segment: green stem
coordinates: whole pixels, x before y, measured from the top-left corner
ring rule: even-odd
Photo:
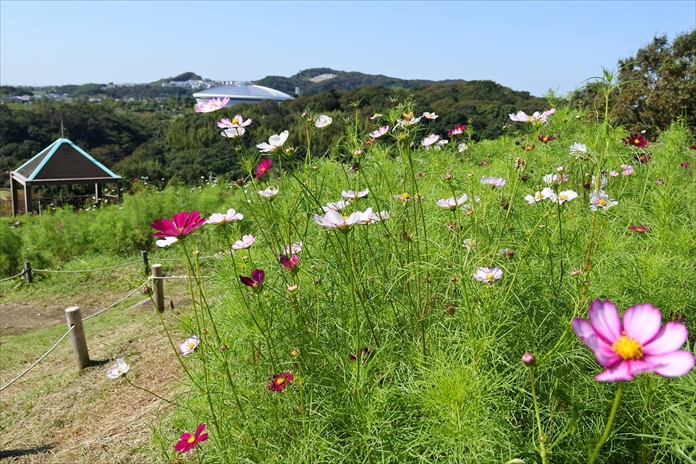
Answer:
[[[588,461],[588,464],[593,464],[597,458],[600,450],[606,441],[610,433],[620,400],[623,387],[623,382],[619,382],[616,394],[604,432],[591,455]]]
[[[174,405],[180,408],[183,407],[175,401],[169,400],[155,393],[150,390],[143,387],[138,386],[132,383],[128,377],[124,374],[123,376],[126,381],[133,387],[137,389],[141,390],[154,396],[161,400]]]
[[[538,429],[540,449],[539,452],[543,464],[546,464],[547,460],[546,459],[547,451],[545,445],[546,438],[543,432],[540,415],[536,392],[534,377],[534,367],[531,368],[530,375],[531,381],[532,395]]]

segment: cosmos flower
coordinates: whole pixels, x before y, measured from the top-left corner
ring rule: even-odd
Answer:
[[[275,391],[279,393],[284,389],[290,385],[292,380],[294,380],[294,376],[290,371],[285,371],[285,372],[274,375],[267,387],[268,391]]]
[[[645,153],[641,153],[634,155],[634,159],[640,164],[646,164],[651,160],[650,156]]]
[[[234,127],[225,130],[221,132],[221,136],[229,138],[236,138],[240,137],[245,133],[245,129],[242,127]]]
[[[179,240],[175,237],[169,237],[162,239],[158,240],[155,242],[158,247],[162,248],[167,247],[178,241]]]
[[[583,156],[587,153],[587,149],[586,145],[577,142],[570,146],[570,154],[572,155],[579,156]]]
[[[467,126],[465,125],[458,124],[458,125],[451,129],[447,132],[448,137],[456,136],[462,134],[467,130]]]
[[[552,199],[555,197],[555,193],[552,189],[547,187],[541,191],[537,191],[534,196],[530,195],[525,196],[525,200],[530,204],[532,204],[545,199]]]
[[[684,162],[680,164],[680,167],[687,169],[689,166],[689,162]]]
[[[602,190],[591,192],[590,197],[591,204],[590,207],[592,211],[596,211],[600,207],[604,209],[604,210],[608,210],[609,208],[618,204],[618,201],[610,199],[606,192]]]
[[[299,267],[299,258],[293,254],[289,257],[285,255],[280,255],[279,262],[282,265],[286,268],[292,271],[296,271]]]
[[[460,143],[458,146],[458,152],[461,153],[467,150],[468,148],[467,144],[465,143]]]
[[[122,358],[118,358],[114,367],[109,368],[106,372],[106,376],[110,379],[115,379],[125,375],[129,370],[129,366]]]
[[[369,136],[373,138],[378,138],[387,133],[389,129],[389,128],[388,124],[387,126],[381,127],[372,132],[369,133]]]
[[[466,251],[472,251],[478,248],[478,244],[475,239],[468,238],[463,241],[463,242],[462,246],[468,250]]]
[[[478,281],[486,283],[501,279],[503,277],[503,273],[501,269],[497,267],[479,267],[474,274],[474,278]]]
[[[195,351],[198,346],[200,342],[199,337],[193,334],[192,336],[184,340],[179,346],[179,350],[183,356],[187,356]]]
[[[295,242],[289,245],[286,245],[284,249],[285,254],[298,254],[302,251],[303,247],[303,243],[304,242],[300,241],[299,242]]]
[[[219,98],[212,98],[206,102],[198,103],[195,106],[195,112],[200,113],[204,113],[213,112],[225,107],[231,98],[226,97],[221,99]]]
[[[201,217],[198,211],[194,211],[189,214],[188,212],[182,212],[175,214],[171,220],[167,218],[154,221],[151,225],[152,228],[160,231],[150,235],[164,238],[173,237],[181,239],[206,223],[206,219]]]
[[[256,237],[250,234],[244,235],[241,240],[238,240],[230,247],[234,250],[238,250],[247,249],[251,247],[255,243]]]
[[[346,199],[344,200],[340,200],[336,202],[329,202],[326,206],[322,206],[323,211],[326,212],[330,210],[340,211],[350,204],[351,203],[351,199]]]
[[[553,140],[555,140],[555,137],[547,135],[539,135],[538,139],[542,142],[545,143],[547,143]]]
[[[688,333],[686,326],[679,322],[668,322],[665,326],[661,326],[662,319],[660,310],[649,303],[640,304],[630,307],[626,310],[622,321],[615,305],[610,301],[593,300],[589,308],[589,322],[580,318],[574,318],[572,322],[573,329],[583,343],[593,351],[598,362],[605,370],[594,378],[599,381],[627,381],[634,380],[634,375],[642,373],[652,372],[665,377],[678,377],[686,374],[694,367],[694,356],[691,352],[678,349],[687,341]]]
[[[371,117],[369,118],[372,120],[382,117],[384,115],[377,113],[376,113]]]
[[[404,127],[414,125],[418,123],[421,119],[423,117],[415,117],[411,114],[407,115],[404,115],[404,119],[401,119],[397,120],[397,127]]]
[[[642,148],[648,147],[648,143],[644,136],[638,133],[625,137],[622,141],[627,145]]]
[[[504,178],[500,177],[491,176],[491,177],[482,176],[480,182],[481,184],[485,185],[489,185],[492,187],[497,188],[501,188],[506,184],[506,180]]]
[[[629,225],[629,229],[638,233],[642,233],[649,232],[649,228],[647,226],[643,225]]]
[[[558,195],[554,195],[554,198],[551,200],[558,203],[558,204],[562,204],[567,201],[570,201],[578,197],[578,195],[575,191],[571,190],[566,190],[558,193]]]
[[[315,127],[319,128],[323,128],[328,126],[329,125],[334,121],[331,117],[321,114],[323,115],[318,116],[314,123]]]
[[[260,289],[261,286],[265,277],[264,271],[259,269],[254,269],[249,276],[239,276],[240,282],[245,285],[249,286],[256,290]]]
[[[225,214],[221,213],[214,213],[207,219],[206,224],[218,224],[222,225],[232,221],[242,220],[244,216],[240,213],[237,213],[235,209],[231,208]]]
[[[265,153],[274,152],[281,148],[287,139],[289,135],[289,131],[285,130],[280,134],[276,134],[269,137],[268,143],[264,142],[256,145],[261,151]]]
[[[452,197],[445,199],[441,199],[437,200],[436,204],[441,207],[449,209],[454,210],[458,207],[462,207],[468,199],[468,194],[464,194],[459,198]]]
[[[237,114],[233,119],[224,118],[217,123],[218,127],[227,129],[236,128],[240,128],[248,126],[252,123],[252,119],[244,120],[241,114]]]
[[[256,169],[256,171],[255,175],[257,179],[259,179],[265,175],[268,171],[270,168],[272,164],[272,160],[270,159],[261,159]]]
[[[548,185],[558,185],[562,183],[568,182],[569,178],[569,174],[562,174],[548,174],[543,176],[543,181]]]
[[[634,169],[632,166],[624,164],[622,164],[621,167],[623,169],[622,174],[624,176],[630,176],[634,174]]]
[[[361,217],[359,212],[352,213],[350,216],[345,217],[335,210],[328,210],[323,217],[315,213],[314,220],[317,224],[330,229],[338,228],[343,231],[347,231],[355,224],[359,223]]]
[[[546,123],[548,120],[548,116],[552,115],[557,110],[554,108],[551,109],[543,112],[544,113],[535,112],[531,115],[527,115],[524,111],[519,111],[515,114],[513,113],[509,114],[510,120],[514,121],[526,123],[533,123],[537,124],[542,123]]]
[[[425,138],[421,141],[421,145],[424,147],[428,148],[429,147],[440,139],[440,136],[435,134],[431,134]]]
[[[273,186],[269,186],[265,189],[260,191],[257,191],[257,194],[265,198],[270,200],[276,196],[279,190],[278,187]]]
[[[189,433],[185,433],[181,435],[179,440],[174,446],[174,450],[182,454],[194,449],[197,444],[206,441],[208,438],[208,434],[203,432],[206,426],[203,422],[197,428],[193,435]]]
[[[424,112],[422,116],[430,120],[434,120],[438,118],[438,116],[436,113]]]
[[[362,198],[367,197],[369,193],[369,189],[364,189],[366,190],[358,191],[351,191],[353,190],[346,191],[342,191],[341,193],[343,198],[349,199]]]
[[[366,211],[362,212],[358,212],[359,215],[358,224],[372,224],[376,222],[379,222],[388,218],[390,213],[386,211],[382,211],[379,213],[374,213],[371,207],[366,210]]]

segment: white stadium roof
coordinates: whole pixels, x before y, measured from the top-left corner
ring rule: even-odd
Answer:
[[[234,85],[217,87],[204,90],[194,93],[193,96],[199,103],[204,102],[212,98],[221,98],[230,97],[227,107],[238,103],[257,103],[263,100],[272,100],[278,103],[285,100],[294,99],[294,97],[284,93],[267,87],[250,84],[240,84]]]

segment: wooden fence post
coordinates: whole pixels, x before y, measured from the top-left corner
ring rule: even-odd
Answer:
[[[141,251],[141,257],[143,262],[145,275],[147,276],[149,268],[149,264],[148,260],[147,251]]]
[[[152,272],[152,276],[154,292],[154,299],[156,310],[160,312],[160,313],[164,311],[164,282],[162,278],[162,264],[154,264],[151,266]]]
[[[76,362],[79,371],[89,366],[90,362],[86,340],[83,326],[81,313],[79,307],[70,307],[65,310],[68,327],[73,329],[70,335],[71,341]]]
[[[24,272],[25,278],[27,283],[30,284],[33,282],[32,273],[30,262],[26,261],[28,262],[24,262]]]

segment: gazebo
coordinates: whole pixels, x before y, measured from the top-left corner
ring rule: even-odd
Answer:
[[[103,194],[103,185],[108,184],[116,184],[116,195],[109,195],[121,202],[123,181],[121,177],[116,175],[67,138],[60,138],[25,163],[16,170],[10,172],[10,185],[13,215],[20,213],[20,206],[18,192],[19,183],[24,186],[24,213],[30,213],[41,208],[40,198],[36,200],[37,209],[32,198],[32,188],[38,186],[61,185],[94,184],[95,188],[94,201],[98,202],[107,196]]]

